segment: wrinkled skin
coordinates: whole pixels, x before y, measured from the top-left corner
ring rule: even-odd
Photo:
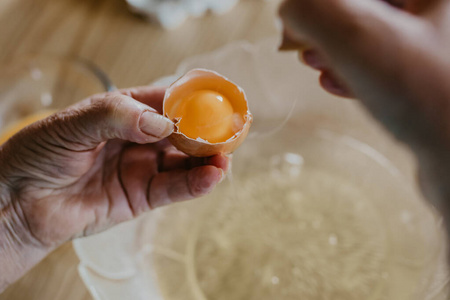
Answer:
[[[450,5],[449,0],[398,0],[392,1],[370,0],[285,0],[280,9],[280,14],[285,27],[283,48],[298,49],[301,57],[305,63],[321,72],[320,83],[325,90],[340,96],[358,98],[378,120],[382,122],[398,139],[408,144],[416,154],[420,166],[419,179],[424,195],[443,213],[449,229],[450,199]]]
[[[56,247],[73,238],[92,234],[133,218],[148,210],[164,205],[201,196],[211,191],[222,178],[228,167],[229,159],[223,156],[204,158],[192,158],[178,151],[165,139],[173,130],[173,123],[159,114],[165,89],[148,87],[142,87],[112,93],[96,95],[26,128],[11,138],[0,150],[0,210],[0,291]]]

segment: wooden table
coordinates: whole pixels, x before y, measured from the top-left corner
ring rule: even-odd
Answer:
[[[164,31],[129,13],[124,0],[0,0],[0,65],[20,55],[30,53],[39,53],[80,56],[91,60],[106,72],[118,87],[124,87],[146,84],[162,76],[172,74],[179,63],[189,56],[208,52],[236,40],[248,40],[253,42],[276,34],[273,19],[278,1],[244,0],[232,11],[222,16],[208,16],[189,21],[180,28],[172,31]],[[77,273],[78,260],[70,244],[66,244],[55,251],[17,282],[0,295],[0,300],[38,299],[47,300],[85,300],[92,299]]]

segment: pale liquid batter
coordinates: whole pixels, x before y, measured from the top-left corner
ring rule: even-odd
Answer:
[[[383,234],[377,230],[378,219],[371,211],[363,194],[354,187],[341,183],[338,179],[322,172],[312,171],[299,181],[286,179],[282,182],[270,182],[269,177],[258,176],[248,180],[244,185],[237,201],[227,200],[213,210],[211,216],[206,218],[200,227],[193,255],[197,280],[207,299],[371,299],[380,286],[385,258],[385,242]]]
[[[166,300],[190,299],[209,300],[253,300],[285,299],[320,300],[330,299],[337,300],[365,299],[392,300],[412,299],[416,282],[423,271],[421,265],[408,269],[408,276],[404,276],[401,283],[391,276],[391,262],[385,225],[364,191],[339,176],[315,169],[303,169],[297,174],[282,172],[271,174],[255,174],[235,179],[236,195],[215,193],[212,197],[200,203],[187,204],[189,208],[167,210],[167,220],[162,222],[154,242],[158,250],[152,262],[162,293]],[[201,213],[195,214],[203,206],[208,206]],[[169,225],[172,229],[166,234]]]

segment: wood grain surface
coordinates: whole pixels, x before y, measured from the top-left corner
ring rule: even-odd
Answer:
[[[91,60],[107,73],[118,87],[126,87],[146,84],[162,76],[172,74],[179,63],[185,58],[210,51],[236,40],[248,40],[252,42],[277,34],[274,24],[277,1],[243,0],[233,11],[221,16],[206,16],[201,18],[190,20],[177,30],[165,31],[154,26],[129,12],[124,0],[0,0],[0,65],[10,62],[24,54],[37,53],[77,56]],[[69,242],[56,250],[21,279],[11,286],[0,296],[0,300],[20,300],[24,299],[51,300],[87,300],[92,299],[77,273],[78,260]]]

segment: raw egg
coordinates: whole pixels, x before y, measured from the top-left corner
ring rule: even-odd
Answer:
[[[176,81],[167,89],[163,104],[163,112],[166,117],[174,121],[175,129],[169,139],[176,148],[192,156],[209,156],[221,153],[227,154],[233,152],[243,141],[247,135],[252,121],[252,116],[248,108],[248,103],[244,92],[240,87],[223,76],[213,71],[202,69],[195,69],[190,71]]]

